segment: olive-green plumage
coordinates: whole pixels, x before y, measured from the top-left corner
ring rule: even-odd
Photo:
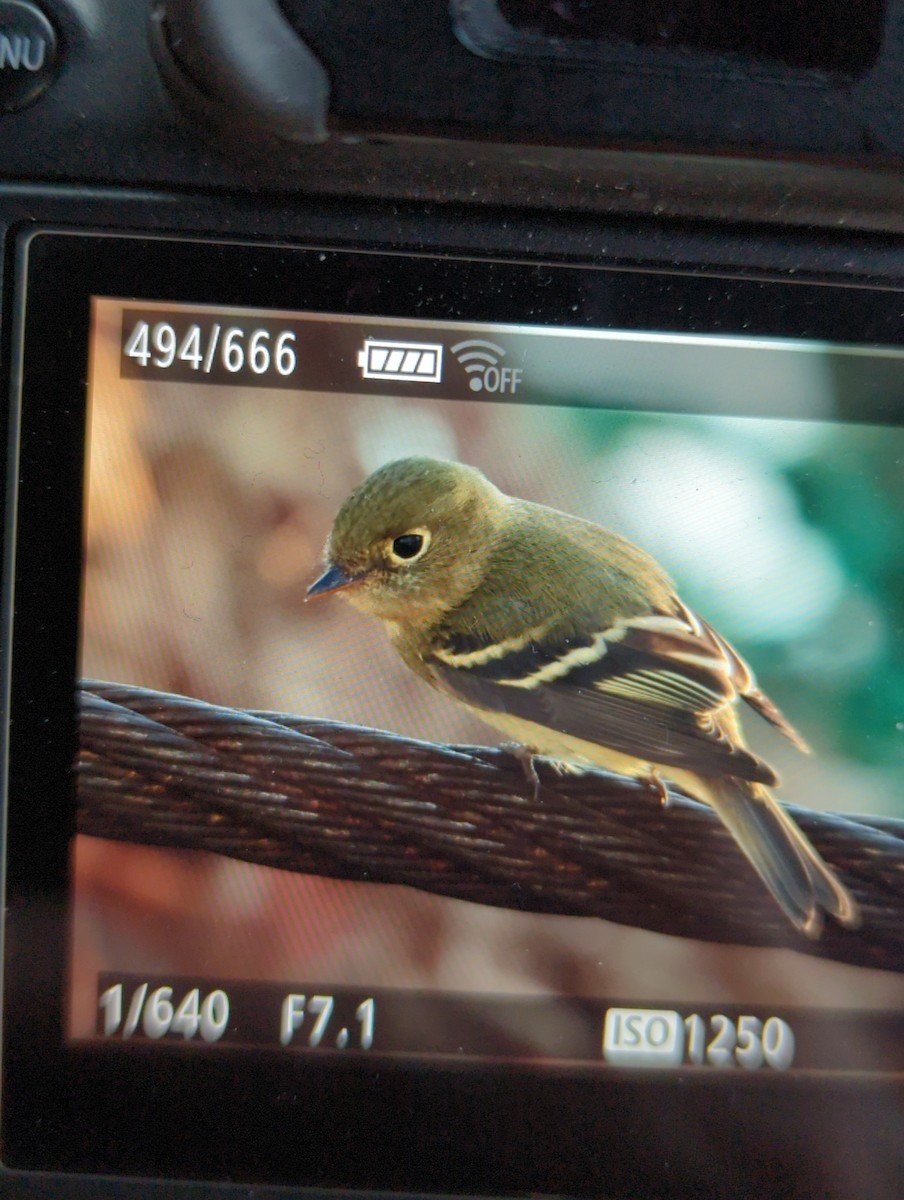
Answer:
[[[326,547],[327,570],[308,591],[311,596],[340,590],[355,606],[382,619],[392,642],[407,665],[433,686],[463,702],[523,746],[571,764],[594,764],[656,780],[659,770],[685,790],[714,807],[791,921],[809,936],[819,936],[824,911],[851,927],[859,917],[853,898],[768,790],[779,781],[773,770],[744,746],[737,703],[743,700],[805,751],[806,745],[773,703],[757,688],[752,672],[727,642],[681,603],[668,576],[649,555],[613,532],[555,510],[504,495],[475,468],[423,457],[391,463],[372,474],[341,506]]]

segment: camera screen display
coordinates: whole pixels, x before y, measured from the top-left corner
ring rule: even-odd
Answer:
[[[124,836],[109,796],[178,811],[193,781],[97,768],[88,730],[78,800],[86,815],[74,842],[68,1037],[203,1048],[262,1046],[291,1055],[578,1064],[588,1070],[882,1071],[904,1069],[901,962],[859,952],[879,905],[845,839],[862,816],[879,839],[902,816],[904,604],[901,597],[904,430],[882,419],[904,391],[904,351],[807,339],[402,319],[92,298],[79,677],[91,698],[128,707],[134,688],[247,712],[283,714],[374,731],[402,764],[393,784],[365,757],[337,765],[326,792],[300,787],[277,803],[297,810],[294,825],[209,793],[195,834]],[[497,747],[514,765],[493,828],[406,759],[412,739],[442,747]],[[656,837],[670,844],[693,801],[715,808],[733,837],[707,827],[686,836],[679,855],[692,868],[680,878],[656,870]],[[593,776],[587,768],[618,774],[629,798],[625,815],[592,848]],[[607,886],[609,917],[588,915],[542,872],[551,855],[564,882],[577,875],[584,895]],[[355,807],[312,871],[306,864],[326,805]],[[287,765],[277,741],[247,768],[262,789]],[[456,828],[462,852],[459,890],[430,879],[448,875],[453,835],[434,836],[439,817]],[[569,788],[591,830],[556,841]],[[366,859],[375,826],[400,849],[397,868]],[[774,797],[793,806],[791,830],[747,826],[774,811]],[[651,878],[622,872],[640,842],[651,855]],[[672,908],[694,913],[680,935],[665,931]],[[175,753],[159,722],[150,755]],[[751,908],[726,932],[724,907]],[[575,715],[570,699],[607,702]],[[694,721],[690,749],[671,750]],[[620,886],[643,902],[621,905]],[[228,847],[210,833],[230,826]],[[537,824],[517,826],[526,805]]]
[[[902,912],[904,720],[903,355],[898,291],[818,278],[730,277],[629,263],[576,265],[46,231],[23,239],[18,278],[24,317],[15,333],[6,612],[9,625],[2,1150],[4,1166],[124,1176],[474,1194],[652,1195],[667,1159],[686,1194],[698,1194],[702,1161],[711,1195],[777,1189],[772,1163],[799,1156],[801,1195],[822,1194],[884,1169],[868,1148],[875,1128],[897,1129],[888,1105],[904,1064]]]

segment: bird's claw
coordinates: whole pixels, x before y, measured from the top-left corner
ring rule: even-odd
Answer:
[[[672,800],[666,784],[659,773],[658,769],[651,767],[643,778],[653,792],[658,798],[663,808],[668,808]]]
[[[504,751],[512,755],[519,763],[526,779],[533,786],[533,799],[538,800],[541,786],[541,781],[535,765],[536,761],[539,756],[533,749],[516,742],[506,742],[501,747]]]

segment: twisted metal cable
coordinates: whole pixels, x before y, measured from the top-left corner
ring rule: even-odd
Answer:
[[[203,850],[273,867],[334,878],[407,885],[441,895],[517,910],[593,917],[703,941],[789,948],[841,962],[904,971],[904,820],[849,817],[789,807],[789,811],[826,860],[837,868],[862,906],[863,925],[855,932],[828,922],[820,940],[812,942],[792,929],[711,809],[674,792],[666,807],[644,782],[598,771],[564,777],[539,761],[541,785],[537,795],[517,757],[500,749],[430,744],[371,729],[283,714],[234,710],[132,686],[84,680],[80,689],[79,832],[149,845]]]

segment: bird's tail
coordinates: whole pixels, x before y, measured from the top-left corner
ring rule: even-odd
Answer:
[[[828,913],[844,926],[855,928],[860,920],[858,907],[852,896],[801,830],[764,785],[737,780],[707,780],[709,801],[775,899],[797,929],[814,939],[820,937],[824,913]]]

